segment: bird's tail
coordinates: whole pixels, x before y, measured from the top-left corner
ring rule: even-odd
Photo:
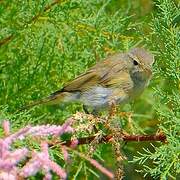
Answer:
[[[65,92],[60,92],[58,93],[54,94],[56,93],[54,93],[47,97],[43,98],[39,100],[37,100],[27,105],[20,108],[19,111],[22,111],[38,105],[45,104],[49,105],[56,104],[57,104],[63,101],[65,97],[66,95],[67,97],[67,93]]]

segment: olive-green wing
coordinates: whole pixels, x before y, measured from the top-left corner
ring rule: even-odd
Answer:
[[[105,76],[107,77],[102,81],[101,80],[101,84],[102,84],[106,87],[110,88],[114,88],[114,89],[116,88],[125,92],[129,94],[130,94],[133,88],[133,82],[130,76],[128,71],[124,70],[121,70],[121,71],[114,73],[109,76]]]
[[[92,87],[93,86],[99,86],[97,85],[105,86],[111,84],[112,81],[113,83],[113,78],[117,79],[117,74],[121,76],[121,72],[125,69],[125,63],[117,58],[117,55],[110,57],[105,60],[98,63],[92,67],[85,73],[79,76],[64,86],[64,88],[60,91],[67,92],[80,91],[84,91]]]
[[[83,91],[90,88],[91,87],[99,84],[102,78],[104,78],[111,68],[112,64],[116,62],[112,62],[108,59],[104,60],[106,61],[102,61],[98,63],[92,67],[85,73],[79,76],[64,86],[63,91],[71,92],[74,91]]]
[[[98,82],[99,78],[98,74],[97,73],[93,71],[89,71],[89,72],[83,74],[79,76],[70,82],[66,85],[64,87],[62,91],[67,92],[79,91],[83,91],[87,89],[88,89],[93,86]]]

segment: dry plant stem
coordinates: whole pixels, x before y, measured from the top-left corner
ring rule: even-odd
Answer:
[[[123,161],[127,158],[122,154],[121,149],[121,143],[118,141],[123,141],[122,137],[123,135],[123,134],[120,129],[118,132],[118,129],[114,129],[113,137],[111,141],[111,142],[114,152],[116,159],[116,165],[115,176],[115,180],[119,180],[123,179],[124,175]]]
[[[110,121],[116,116],[117,112],[116,103],[114,102],[112,102],[110,106],[109,116],[105,126],[109,130],[112,135],[111,141],[110,141],[112,145],[116,159],[116,167],[114,180],[119,180],[123,179],[124,173],[123,160],[126,159],[121,152],[120,142],[118,142],[123,140],[122,138],[123,134],[121,129],[119,128],[117,128],[111,127],[111,123]]]
[[[121,147],[120,142],[119,144],[116,140],[112,140],[114,141],[112,142],[115,155],[116,159],[116,163],[115,178],[116,180],[120,180],[123,179],[124,175],[124,170],[123,163],[124,159],[126,159],[121,152],[121,148],[120,145]]]
[[[105,123],[105,127],[109,130],[111,131],[111,124],[110,126],[111,122],[111,121],[116,114],[117,112],[116,103],[113,101],[112,101],[109,106],[110,107],[109,112],[109,114],[107,119]]]
[[[132,141],[136,142],[137,140],[137,142],[146,141],[157,141],[166,142],[166,136],[162,133],[158,133],[160,134],[148,135],[129,135],[125,134],[127,135],[122,134],[120,138],[124,141],[128,141],[126,142]],[[77,145],[82,145],[91,143],[96,137],[97,136],[92,136],[88,137],[78,138],[77,141],[78,142]],[[99,139],[98,143],[107,143],[111,142],[111,141],[113,137],[113,135],[111,134],[107,135],[103,135],[101,139]],[[73,144],[73,140],[67,140],[65,141],[60,143],[60,144],[68,146],[72,146],[70,145]],[[55,145],[54,143],[52,144],[49,145],[51,146]]]
[[[100,133],[96,133],[96,136],[93,141],[91,141],[90,145],[89,143],[89,147],[88,156],[91,157],[92,157],[99,143],[99,140],[103,139],[102,138],[102,134]]]
[[[110,105],[109,113],[108,120],[107,121],[112,119],[117,113],[116,103],[113,101]]]

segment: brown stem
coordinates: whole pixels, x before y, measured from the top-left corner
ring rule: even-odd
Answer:
[[[12,40],[14,36],[13,35],[9,35],[9,36],[1,40],[0,41],[0,47],[5,44]]]
[[[63,1],[59,0],[54,0],[52,3],[46,6],[45,7],[43,11],[43,13],[48,11],[49,10],[54,6],[59,3]],[[15,36],[13,34],[1,40],[0,41],[0,47],[7,43],[11,41]],[[28,22],[29,24],[32,23],[32,22],[37,20],[42,13],[39,12],[39,13],[32,17],[32,19]]]
[[[52,3],[46,6],[45,7],[42,13],[39,12],[39,13],[34,16],[29,22],[29,23],[33,23],[32,22],[37,20],[41,14],[45,12],[46,12],[52,8],[52,7],[61,2],[63,1],[60,0],[54,0]]]
[[[125,134],[121,135],[122,136],[118,138],[120,138],[124,141],[139,141],[137,142],[142,141],[158,141],[165,142],[166,140],[166,136],[162,133],[158,133],[160,134],[148,135],[129,135]],[[88,137],[79,138],[75,141],[77,141],[77,145],[89,144],[97,137],[95,136],[92,136]],[[113,135],[111,134],[107,135],[102,136],[102,138],[97,142],[102,143],[107,143],[111,141],[113,137]],[[65,142],[61,143],[61,145],[70,146],[74,143],[74,140],[66,140]],[[54,143],[53,145],[55,145]]]
[[[54,0],[51,4],[46,6],[44,10],[44,11],[48,11],[50,9],[55,5],[63,1],[59,0]]]

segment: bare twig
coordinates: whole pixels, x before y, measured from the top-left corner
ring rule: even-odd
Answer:
[[[133,141],[138,141],[136,142],[145,141],[157,141],[166,142],[166,135],[161,132],[162,133],[151,135],[132,135],[122,134],[119,138],[123,140],[124,141],[128,141],[126,142]],[[76,139],[76,145],[80,145],[89,144],[97,137],[95,136],[91,136],[87,137],[84,137]],[[108,143],[112,141],[113,137],[113,135],[111,134],[107,135],[105,135],[97,142],[102,143]],[[56,143],[60,143],[62,145],[68,146],[68,147],[72,145],[72,143],[73,145],[75,140],[67,140],[63,142],[50,143],[49,145],[52,146],[59,145]]]
[[[52,8],[54,6],[61,2],[65,2],[62,0],[55,0],[50,4],[45,6],[42,12],[40,12],[33,17],[33,18],[28,22],[31,23],[36,20],[40,17],[42,13],[46,12]]]
[[[61,2],[65,2],[62,0],[54,0],[52,3],[44,7],[43,11],[42,12],[42,13],[40,12],[34,16],[32,18],[28,23],[30,24],[31,23],[34,21],[36,21],[41,15],[43,13],[46,12],[56,5]],[[12,34],[7,37],[1,40],[0,41],[0,47],[6,44],[12,40],[12,38],[13,40],[15,36],[16,35]]]
[[[9,36],[1,40],[0,41],[0,48],[3,44],[4,45],[10,41],[14,38],[14,35],[9,35]]]

